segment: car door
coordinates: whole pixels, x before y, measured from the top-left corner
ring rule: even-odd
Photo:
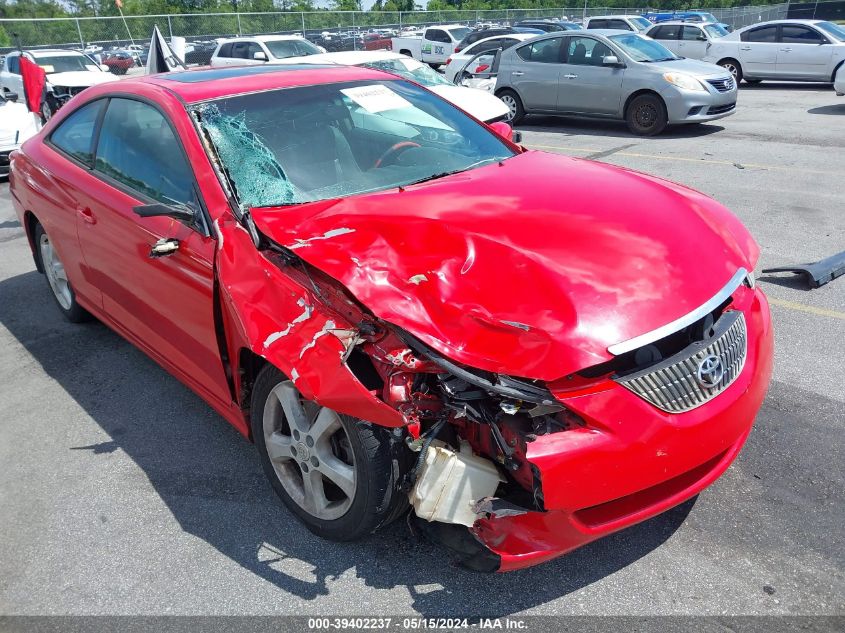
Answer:
[[[561,80],[562,68],[561,60],[562,36],[554,36],[541,39],[516,49],[516,58],[520,61],[508,69],[508,83],[518,92],[526,111],[537,111],[554,112],[557,108],[558,85]],[[499,78],[502,74],[500,69]]]
[[[84,209],[93,191],[97,191],[98,181],[90,174],[93,163],[93,144],[97,122],[107,101],[98,100],[82,106],[65,117],[45,139],[45,144],[53,150],[46,159],[39,174],[46,182],[35,182],[42,194],[39,204],[39,218],[46,230],[64,265],[66,276],[71,283],[77,296],[82,303],[95,309],[103,308],[101,294],[82,255],[78,234],[78,216]]]
[[[778,41],[778,25],[765,25],[742,33],[738,49],[738,60],[745,76],[777,77],[777,52],[780,45]]]
[[[678,54],[683,57],[700,60],[705,56],[707,48],[708,41],[707,37],[701,27],[696,25],[683,25],[681,31],[679,43],[680,46]]]
[[[5,58],[0,77],[0,85],[2,85],[4,94],[12,92],[17,93],[22,103],[24,99],[23,83],[20,68],[20,60],[18,54],[11,53]]]
[[[253,53],[263,50],[253,42],[244,41],[242,42],[234,42],[232,49],[232,65],[258,65],[263,64],[265,60],[257,60],[253,58]]]
[[[681,25],[660,25],[649,30],[648,36],[658,41],[664,46],[677,55],[683,56],[681,52],[681,48],[682,44],[679,40],[681,28]]]
[[[818,79],[829,80],[831,75],[831,63],[833,48],[826,37],[814,28],[799,24],[781,24],[780,43],[777,55],[777,72],[780,77],[800,79]]]
[[[199,391],[226,406],[231,399],[218,348],[214,320],[214,268],[215,242],[208,234],[194,175],[175,130],[159,109],[146,102],[130,98],[110,98],[101,121],[92,173],[104,184],[85,200],[78,219],[79,242],[92,279],[102,294],[103,310],[115,327]],[[156,203],[194,208],[198,222],[184,222],[168,217],[141,217],[134,209]],[[164,240],[177,248],[163,253],[152,250]]]
[[[209,64],[213,67],[225,67],[230,65],[232,45],[231,41],[221,45],[215,54],[213,53]]]
[[[564,39],[563,51],[565,60],[562,65],[561,78],[558,91],[557,107],[558,111],[607,115],[614,115],[619,112],[622,98],[622,84],[624,76],[624,68],[603,65],[603,58],[609,56],[620,56],[606,44],[592,36],[571,36]]]
[[[429,63],[441,63],[446,61],[453,49],[451,37],[442,29],[428,29],[425,34],[422,44],[422,61]]]

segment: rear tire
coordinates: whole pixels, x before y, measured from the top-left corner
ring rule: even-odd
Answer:
[[[67,278],[64,266],[59,257],[49,237],[40,223],[35,223],[34,240],[36,248],[36,256],[47,280],[53,298],[64,317],[72,323],[81,323],[91,319],[91,315],[79,305],[72,287]]]
[[[506,88],[497,95],[505,104],[508,108],[509,112],[505,120],[509,123],[515,125],[521,122],[525,116],[523,104],[518,94],[512,90]]]
[[[634,134],[641,136],[655,136],[664,131],[668,123],[668,117],[664,103],[657,95],[649,94],[644,94],[634,98],[629,104],[625,116],[628,128]]]
[[[730,58],[719,61],[717,65],[721,66],[730,72],[738,86],[741,82],[743,78],[743,72],[740,64],[737,60]]]
[[[251,429],[263,469],[276,493],[287,507],[314,534],[333,541],[349,541],[359,539],[396,519],[409,507],[407,496],[400,488],[414,459],[404,442],[405,430],[388,429],[332,410],[304,399],[291,381],[272,365],[266,365],[256,378],[251,397]]]

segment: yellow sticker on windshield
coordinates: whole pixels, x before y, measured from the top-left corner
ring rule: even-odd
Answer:
[[[369,86],[362,86],[353,88],[343,89],[340,92],[351,99],[356,103],[369,112],[374,113],[390,110],[406,108],[412,107],[409,102],[386,86],[382,85],[371,85]]]
[[[46,74],[50,74],[54,72],[54,66],[52,65],[39,65],[44,71]]]

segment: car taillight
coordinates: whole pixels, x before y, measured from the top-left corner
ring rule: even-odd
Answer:
[[[454,50],[455,53],[459,53],[461,49],[461,47],[460,46],[456,46]]]
[[[477,67],[475,72],[478,73],[484,72],[491,67],[490,66],[489,64],[482,64]]]
[[[452,58],[450,56],[446,61],[446,65],[448,65],[452,62]]]

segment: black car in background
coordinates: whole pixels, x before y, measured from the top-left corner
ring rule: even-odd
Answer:
[[[513,25],[517,27],[532,28],[541,30],[545,32],[556,32],[582,29],[581,25],[572,22],[550,19],[527,19],[518,22]]]

